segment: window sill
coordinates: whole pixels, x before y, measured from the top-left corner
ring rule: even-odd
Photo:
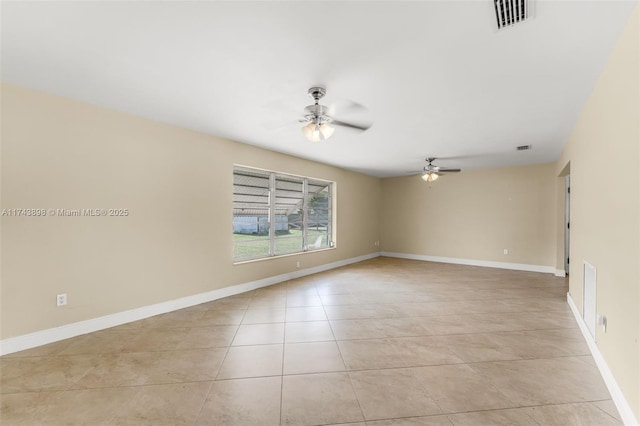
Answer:
[[[303,255],[327,251],[336,249],[335,244],[333,247],[329,247],[307,251],[298,252],[279,255],[248,260],[234,261],[232,265],[239,265],[258,262],[271,260],[283,258],[288,257]]]

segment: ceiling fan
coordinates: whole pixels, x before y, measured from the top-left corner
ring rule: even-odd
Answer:
[[[431,182],[437,180],[439,176],[445,173],[450,173],[459,172],[462,170],[458,168],[445,168],[437,166],[432,164],[438,158],[432,157],[426,158],[427,164],[424,168],[421,177],[425,182]]]
[[[298,121],[305,124],[301,129],[304,136],[309,140],[313,142],[318,142],[330,138],[334,133],[336,126],[353,129],[362,132],[370,128],[372,125],[365,120],[361,123],[345,121],[336,119],[334,115],[337,109],[343,109],[342,113],[367,113],[367,109],[363,106],[353,101],[345,101],[341,107],[334,105],[329,107],[319,104],[320,99],[324,97],[326,93],[325,87],[315,86],[308,89],[308,95],[314,100],[314,104],[305,107],[303,117]]]

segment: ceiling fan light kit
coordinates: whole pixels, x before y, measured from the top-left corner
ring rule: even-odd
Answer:
[[[438,179],[439,175],[433,172],[424,172],[421,177],[424,181],[429,182],[430,182],[434,181]]]
[[[308,140],[313,142],[317,142],[328,139],[334,134],[335,128],[330,126],[329,122],[322,122],[319,120],[312,120],[307,124],[303,126],[301,130],[303,134]]]
[[[309,141],[316,142],[323,140],[329,139],[333,134],[335,129],[327,123],[320,124],[313,122],[311,122],[301,128],[303,134]]]
[[[319,124],[312,121],[307,125],[302,127],[302,134],[308,139],[312,142],[319,142],[322,140],[328,139],[332,136],[335,129],[327,123]]]

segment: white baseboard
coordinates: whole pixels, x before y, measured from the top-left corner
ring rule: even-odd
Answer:
[[[554,267],[548,266],[525,264],[490,261],[444,257],[424,255],[411,254],[391,252],[381,252],[381,256],[417,260],[436,262],[486,267],[524,271],[548,273],[556,274],[556,270]]]
[[[561,270],[557,269],[555,271],[555,276],[560,277],[566,277],[566,273],[565,270]]]
[[[573,301],[570,293],[567,293],[567,301],[573,313],[577,323],[580,329],[598,368],[624,424],[631,426],[636,426],[639,424],[632,410],[623,394],[596,343],[592,337],[583,319]]]
[[[230,296],[293,279],[340,267],[381,256],[379,252],[369,254],[347,259],[310,268],[298,270],[288,273],[223,288],[211,291],[134,309],[44,330],[0,340],[0,355],[9,354],[85,334],[105,329],[146,318]]]

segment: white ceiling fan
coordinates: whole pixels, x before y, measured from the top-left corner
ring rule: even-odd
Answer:
[[[424,181],[429,182],[434,181],[438,179],[440,175],[447,173],[454,173],[462,171],[458,168],[446,168],[438,166],[431,164],[438,158],[432,157],[426,158],[427,164],[424,168],[421,177]]]
[[[365,117],[368,112],[367,108],[353,101],[347,101],[329,106],[322,105],[318,102],[326,95],[326,88],[319,86],[313,86],[308,91],[308,95],[314,100],[314,104],[305,107],[303,117],[298,121],[305,124],[301,129],[304,136],[309,140],[313,142],[318,142],[329,138],[334,134],[335,126],[346,128],[362,132],[370,128],[372,124]],[[361,116],[360,120],[350,121],[344,121],[336,118],[334,114],[347,114],[357,114]]]

